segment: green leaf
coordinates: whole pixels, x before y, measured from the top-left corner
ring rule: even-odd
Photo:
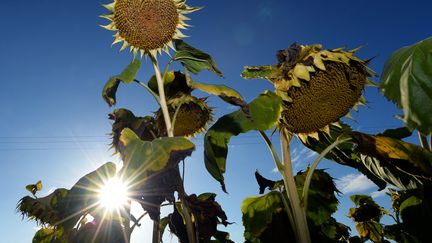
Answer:
[[[33,243],[49,243],[53,242],[60,243],[66,243],[68,242],[66,238],[63,234],[64,233],[62,229],[47,228],[43,227],[37,231],[32,240]]]
[[[337,210],[338,205],[338,201],[335,194],[339,192],[337,189],[331,176],[323,170],[317,169],[313,173],[309,191],[308,208],[307,214],[309,223],[317,227],[321,227],[325,224],[331,219],[331,215]],[[295,177],[296,185],[300,195],[302,195],[303,191],[302,192],[307,173],[310,171],[306,169],[306,171],[298,173]]]
[[[383,242],[384,235],[384,231],[383,227],[379,222],[373,221],[368,221],[366,222],[356,223],[356,228],[362,238],[370,239],[370,240],[374,242],[379,243]]]
[[[251,240],[255,238],[259,238],[268,226],[273,220],[274,214],[284,210],[284,207],[282,202],[281,195],[279,192],[272,191],[262,196],[246,198],[243,202],[241,210],[243,215],[242,218],[245,229],[245,236],[246,240]]]
[[[383,136],[392,138],[397,139],[403,139],[408,137],[412,135],[412,130],[406,127],[399,127],[401,128],[392,129],[388,129],[376,135],[381,136]]]
[[[369,170],[367,166],[359,159],[360,155],[356,152],[354,150],[352,143],[344,143],[339,145],[329,152],[325,157],[325,158],[333,161],[342,165],[348,166],[356,169],[366,176],[378,186],[380,190],[384,189],[386,186],[386,181],[384,180],[378,175]],[[319,140],[308,138],[307,141],[302,141],[305,146],[314,151],[318,153],[321,153],[339,137],[343,134],[349,134],[353,131],[350,126],[341,122],[339,123],[340,127],[335,125],[330,126],[330,135],[322,131],[319,131]]]
[[[351,201],[354,202],[356,206],[359,206],[366,203],[377,205],[374,200],[373,200],[371,196],[358,194],[356,195],[354,195],[350,196]]]
[[[104,87],[102,92],[102,96],[103,98],[110,107],[116,104],[116,93],[119,85],[121,81],[119,78],[115,77],[111,77],[106,83]]]
[[[432,153],[429,151],[419,146],[396,139],[383,136],[374,136],[353,131],[352,136],[357,144],[357,149],[360,153],[387,161],[391,161],[393,166],[395,166],[400,170],[414,176],[427,179],[432,181]]]
[[[244,70],[241,74],[242,78],[250,80],[251,79],[263,79],[270,80],[276,77],[275,75],[277,72],[278,68],[273,66],[268,65],[266,66],[246,66],[245,65]]]
[[[166,216],[166,217],[160,219],[159,225],[159,229],[160,239],[162,239],[164,233],[167,225],[169,224],[170,220],[170,216]]]
[[[418,238],[422,242],[432,242],[432,235],[429,233],[425,233],[430,231],[430,221],[432,217],[432,198],[430,192],[424,192],[424,196],[412,190],[405,193],[408,195],[404,195],[405,199],[400,205],[400,213],[404,229],[409,233],[414,236]]]
[[[131,129],[125,128],[122,132],[120,138],[120,151],[124,164],[124,168],[123,172],[134,178],[132,183],[143,180],[148,172],[156,172],[165,168],[169,163],[176,164],[186,157],[191,155],[192,151],[195,149],[195,145],[187,139],[183,137],[174,137],[170,138],[166,137],[156,139],[150,142],[141,140]]]
[[[281,113],[281,106],[282,102],[279,96],[271,92],[265,92],[249,104],[250,112],[250,117],[241,109],[237,111],[221,117],[207,132],[204,138],[204,155],[205,165],[209,173],[217,180],[221,183],[223,191],[226,191],[224,183],[224,179],[223,175],[226,167],[226,161],[228,150],[228,144],[232,136],[236,136],[241,133],[245,133],[251,130],[267,130],[273,128],[279,120]]]
[[[388,225],[384,227],[384,234],[386,238],[393,240],[396,242],[403,243],[418,243],[420,242],[417,238],[410,234],[405,230],[401,224],[397,224],[393,225]]]
[[[380,80],[381,81],[380,88],[386,97],[396,103],[404,111],[404,115],[403,119],[407,126],[411,128],[416,129],[426,134],[432,132],[432,117],[429,115],[432,114],[432,69],[430,68],[432,64],[432,38],[428,38],[413,45],[401,48],[392,54],[385,64],[383,73]]]
[[[179,92],[190,94],[191,91],[189,87],[187,87],[186,80],[185,76],[180,72],[179,72],[170,71],[165,73],[164,77],[164,88],[165,94],[168,98],[176,96]],[[155,93],[159,95],[157,80],[155,75],[153,75],[148,82],[148,87]]]
[[[43,186],[42,187],[42,183],[40,180],[35,184],[31,184],[26,186],[26,190],[30,192],[34,195],[38,192],[36,191],[41,191]]]
[[[217,68],[216,64],[213,59],[210,55],[202,51],[191,46],[182,40],[175,40],[176,53],[172,60],[181,62],[186,69],[195,74],[197,74],[203,70],[206,69],[215,73],[219,76],[223,76],[222,75],[221,71]]]
[[[121,74],[116,77],[121,80],[125,83],[128,84],[132,82],[135,78],[137,73],[141,66],[141,62],[137,59],[134,59],[121,73]]]
[[[227,103],[238,106],[246,106],[246,104],[242,96],[236,91],[224,85],[213,85],[200,83],[192,80],[188,77],[187,82],[188,80],[188,85],[193,89],[197,89],[207,93],[210,94],[218,96]]]

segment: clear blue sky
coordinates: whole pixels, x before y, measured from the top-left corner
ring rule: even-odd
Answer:
[[[27,194],[24,186],[42,179],[45,187],[41,194],[47,194],[50,189],[60,187],[70,187],[76,180],[106,161],[119,162],[118,157],[112,157],[107,134],[111,129],[107,114],[112,111],[102,100],[101,91],[106,80],[111,76],[119,73],[132,59],[128,52],[118,53],[119,46],[111,47],[112,33],[97,26],[107,22],[97,16],[107,12],[100,6],[107,1],[75,0],[49,0],[27,1],[1,0],[0,73],[1,86],[0,93],[0,184],[2,188],[2,199],[0,203],[0,229],[2,242],[30,242],[36,230],[34,222],[22,221],[20,215],[15,213],[15,206],[19,199]],[[365,46],[358,54],[363,59],[374,57],[371,67],[380,74],[385,61],[394,50],[432,36],[430,30],[431,4],[427,1],[300,1],[280,0],[208,1],[189,0],[188,4],[206,6],[202,11],[191,14],[193,28],[185,32],[190,37],[186,41],[212,54],[224,75],[224,80],[206,71],[195,79],[203,82],[225,84],[237,89],[249,101],[263,90],[272,88],[266,81],[242,81],[240,74],[244,65],[274,64],[276,50],[287,48],[294,41],[305,44],[321,43],[327,48]],[[233,139],[228,161],[226,180],[229,195],[223,194],[217,182],[210,177],[203,166],[202,141],[197,139],[197,151],[186,162],[186,188],[189,193],[216,192],[219,200],[232,222],[236,223],[228,228],[234,241],[242,242],[242,228],[240,207],[243,198],[257,194],[258,190],[253,177],[254,170],[258,169],[267,177],[278,179],[278,175],[272,172],[274,165],[267,150],[255,132]],[[400,127],[401,122],[391,117],[400,112],[373,88],[367,88],[365,92],[369,108],[361,108],[360,112],[354,114],[356,121],[350,123],[365,132],[376,133],[387,127]],[[129,108],[141,116],[157,109],[153,99],[136,85],[120,86],[117,107]],[[330,162],[324,162],[321,167],[328,168],[332,175],[341,179],[338,185],[345,186],[346,196],[354,192],[371,193],[376,189],[354,171]],[[314,159],[297,144],[295,148],[296,168],[301,169]],[[233,110],[215,98],[210,98],[210,104],[216,108],[216,117]],[[352,204],[342,197],[341,211],[337,215],[338,219],[346,223],[351,222],[345,216]],[[137,229],[133,237],[147,239],[140,242],[149,242],[151,231],[147,225]],[[150,64],[146,63],[139,74],[139,80],[147,81],[151,74]],[[354,181],[358,184],[345,185]]]

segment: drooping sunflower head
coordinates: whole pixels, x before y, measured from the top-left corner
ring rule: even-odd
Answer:
[[[168,52],[168,47],[173,48],[172,40],[186,37],[179,29],[185,29],[189,26],[184,22],[189,19],[184,15],[197,10],[200,8],[187,6],[184,0],[115,0],[110,4],[104,5],[111,13],[100,16],[111,21],[108,25],[101,26],[109,30],[116,31],[113,44],[123,42],[121,49],[122,51],[129,46],[131,51],[136,55],[139,51],[142,55],[151,53],[154,56],[162,51]]]
[[[355,57],[354,54],[358,49],[349,51],[345,51],[341,48],[330,50],[322,50],[320,45],[305,46],[293,44],[286,50],[279,51],[277,56],[280,63],[274,69],[271,80],[274,84],[277,92],[283,99],[283,110],[279,126],[281,128],[285,128],[293,133],[299,134],[301,138],[309,135],[317,138],[317,132],[322,131],[329,132],[329,125],[336,122],[342,117],[348,115],[351,108],[355,109],[357,105],[364,104],[364,99],[362,92],[365,86],[373,83],[367,78],[375,74],[367,67],[368,61],[363,61]]]
[[[193,136],[204,131],[209,123],[213,120],[212,109],[208,106],[206,102],[206,98],[197,98],[193,96],[186,95],[168,100],[168,108],[170,117],[175,117],[173,122],[174,126],[174,136],[187,136],[185,137]],[[162,112],[160,109],[156,113],[156,121],[158,126],[161,131],[165,131],[165,125]]]

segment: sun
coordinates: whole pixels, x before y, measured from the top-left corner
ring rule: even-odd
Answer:
[[[185,21],[190,19],[184,15],[200,9],[196,7],[190,7],[185,4],[186,0],[115,0],[110,4],[102,5],[112,13],[105,15],[100,16],[111,21],[108,25],[101,26],[109,30],[116,31],[113,44],[123,42],[122,46],[120,50],[130,47],[130,51],[134,53],[134,57],[139,51],[141,55],[148,54],[155,56],[163,51],[168,52],[169,47],[174,49],[172,41],[186,37],[180,30],[188,27]]]
[[[104,208],[109,211],[117,210],[121,208],[126,205],[128,198],[128,189],[125,183],[121,181],[118,177],[114,177],[105,182],[105,183],[100,190],[99,195],[99,204]]]

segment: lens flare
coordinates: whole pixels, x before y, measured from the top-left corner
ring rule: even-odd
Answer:
[[[127,201],[128,196],[127,193],[127,187],[124,182],[122,182],[119,178],[115,177],[114,177],[109,180],[103,186],[100,191],[99,198],[100,198],[99,202],[101,206],[102,206],[107,210],[112,211],[118,209],[119,209],[125,205]]]

